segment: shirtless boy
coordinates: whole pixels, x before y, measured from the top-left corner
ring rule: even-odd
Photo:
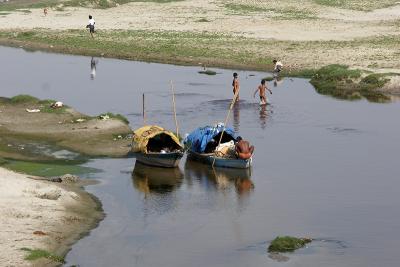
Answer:
[[[236,92],[240,91],[239,90],[239,84],[238,75],[239,74],[235,73],[233,75],[234,78],[232,83],[233,89],[233,93],[235,96]],[[239,100],[239,93],[238,93],[236,101],[237,100]]]
[[[272,91],[266,86],[264,78],[262,81],[261,79],[261,83],[255,91],[253,97],[255,97],[256,93],[259,92],[259,94],[260,100],[262,104],[266,104],[267,103],[267,99],[265,93],[267,89],[272,95]]]

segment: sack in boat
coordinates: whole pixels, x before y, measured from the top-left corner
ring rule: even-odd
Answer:
[[[216,147],[215,152],[214,152],[216,156],[226,158],[235,158],[235,145],[233,140],[232,140],[229,142],[223,143]]]

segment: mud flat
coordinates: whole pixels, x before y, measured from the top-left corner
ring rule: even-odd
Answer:
[[[48,182],[38,177],[32,177],[0,168],[0,211],[1,215],[0,220],[0,237],[2,241],[0,245],[0,261],[3,266],[45,266],[55,266],[61,264],[64,256],[75,241],[92,229],[103,216],[100,205],[93,197],[78,186],[69,184]],[[46,252],[47,256],[36,258],[40,249],[41,253]],[[24,259],[31,254],[32,260]],[[32,253],[27,250],[37,252]]]
[[[24,148],[35,143],[44,143],[49,144],[77,152],[84,155],[97,157],[101,156],[116,157],[126,156],[130,148],[130,142],[129,135],[132,131],[122,116],[107,115],[102,118],[98,117],[90,117],[80,113],[69,107],[65,106],[60,109],[50,109],[51,100],[39,100],[33,97],[23,95],[10,98],[0,98],[0,157],[7,158],[25,160],[50,160],[51,157],[40,156]],[[40,112],[31,112],[36,110],[40,110]]]

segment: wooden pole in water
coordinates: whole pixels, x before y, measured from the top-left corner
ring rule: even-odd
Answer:
[[[176,135],[178,138],[179,140],[179,127],[177,119],[176,110],[175,98],[174,89],[173,81],[172,80],[170,81],[172,93],[173,107],[174,116],[176,127]]]
[[[236,102],[237,98],[239,94],[240,88],[239,89],[235,94],[232,100],[224,123],[224,127],[219,140],[217,148],[219,146],[222,140],[223,135],[225,131],[225,128],[230,116],[231,111],[233,107]],[[215,155],[212,163],[212,167],[214,168],[215,160]]]
[[[146,125],[146,121],[145,106],[145,95],[143,92],[142,105],[143,120],[143,124]]]

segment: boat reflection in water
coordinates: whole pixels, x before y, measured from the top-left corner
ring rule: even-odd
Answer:
[[[185,168],[185,177],[187,178],[196,179],[202,184],[207,187],[213,187],[221,191],[225,191],[230,190],[234,188],[239,197],[243,197],[250,194],[254,190],[254,185],[250,178],[251,178],[251,168],[245,169],[219,168],[213,168],[209,166],[196,162],[190,161],[186,161]]]
[[[183,178],[183,174],[179,168],[165,168],[149,166],[143,164],[139,162],[136,162],[132,175],[134,187],[139,191],[145,193],[146,195],[151,193],[160,194],[167,194],[172,192],[180,186],[182,182]]]

